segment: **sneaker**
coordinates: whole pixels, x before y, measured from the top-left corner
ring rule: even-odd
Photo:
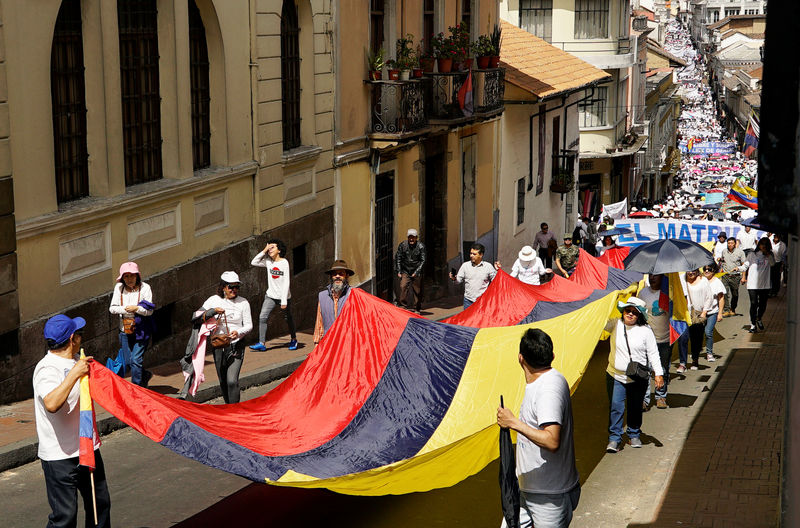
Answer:
[[[685,364],[681,363],[677,368],[676,371],[677,373],[681,374],[685,372],[687,368]]]
[[[260,351],[262,352],[267,350],[266,346],[262,343],[258,343],[249,347],[252,350],[256,351]]]
[[[289,350],[297,350],[298,346],[298,343],[296,339],[291,339],[293,340],[290,340],[288,347]]]
[[[696,371],[699,367],[699,365],[697,361],[693,361],[690,367],[690,370]]]
[[[609,453],[617,453],[619,450],[619,443],[616,441],[610,441],[607,446],[606,448],[606,452]]]
[[[758,330],[763,331],[764,331],[765,328],[762,321],[761,320],[757,320],[756,323]]]
[[[668,407],[667,403],[665,398],[656,398],[656,407],[659,409],[667,409]]]
[[[630,438],[630,444],[632,448],[641,448],[643,444],[642,443],[641,439],[638,437],[633,437],[635,438]]]
[[[707,354],[707,356],[706,357],[708,362],[715,362],[716,360],[714,355],[712,354]]]
[[[748,330],[749,333],[756,333],[757,330],[755,325],[751,324]]]

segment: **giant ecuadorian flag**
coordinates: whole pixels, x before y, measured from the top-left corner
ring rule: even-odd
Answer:
[[[574,391],[619,297],[632,293],[608,288],[612,282],[628,280],[618,270],[610,272],[583,252],[582,283],[558,278],[543,286],[528,286],[500,271],[488,290],[470,309],[451,319],[458,324],[428,321],[354,288],[344,309],[318,346],[289,378],[261,398],[230,405],[204,405],[176,400],[128,383],[95,361],[91,366],[92,395],[100,405],[145,435],[180,454],[210,466],[260,482],[299,487],[324,487],[340,493],[363,495],[401,494],[451,486],[479,471],[498,456],[496,414],[500,394],[511,409],[519,409],[526,384],[517,358],[520,337],[526,328],[540,328],[550,335],[555,345],[555,367],[564,374]],[[475,323],[501,322],[481,329]]]

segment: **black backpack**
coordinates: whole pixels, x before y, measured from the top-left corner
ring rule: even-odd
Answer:
[[[581,243],[581,231],[580,226],[576,226],[572,234],[572,241],[573,245],[580,245]]]

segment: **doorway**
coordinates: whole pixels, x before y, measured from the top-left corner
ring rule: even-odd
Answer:
[[[477,240],[476,195],[476,147],[475,136],[470,136],[462,139],[462,223],[461,227],[462,249],[462,256],[465,261],[468,257],[471,247]]]
[[[393,248],[394,238],[393,234],[394,212],[394,171],[376,175],[375,194],[375,284],[374,292],[376,296],[389,302],[393,302]]]
[[[440,139],[432,139],[425,142],[424,201],[424,210],[421,225],[421,232],[426,249],[426,258],[423,277],[427,299],[435,299],[441,297],[446,292],[447,276],[447,229],[446,225],[447,191],[446,159],[445,142]]]

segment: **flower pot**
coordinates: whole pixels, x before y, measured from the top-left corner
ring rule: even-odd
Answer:
[[[403,81],[407,81],[410,79],[411,71],[412,70],[401,70],[399,74],[399,80]]]
[[[472,66],[473,60],[472,58],[467,58],[462,61],[462,71],[470,70]]]
[[[499,55],[497,56],[492,56],[490,57],[489,66],[491,68],[498,68],[499,66],[500,59]]]
[[[414,68],[412,72],[413,79],[414,78],[422,78],[424,72],[422,68]]]
[[[383,79],[382,78],[382,72],[380,71],[375,70],[369,72],[369,80],[374,81]]]
[[[479,56],[477,59],[477,68],[480,69],[486,69],[489,67],[490,61],[490,56]]]
[[[420,66],[423,72],[433,72],[435,60],[436,59],[428,57],[426,58],[420,58]]]
[[[448,58],[437,58],[438,73],[450,73],[452,68],[452,59]]]
[[[399,80],[400,70],[396,69],[390,69],[388,70],[389,80]]]

